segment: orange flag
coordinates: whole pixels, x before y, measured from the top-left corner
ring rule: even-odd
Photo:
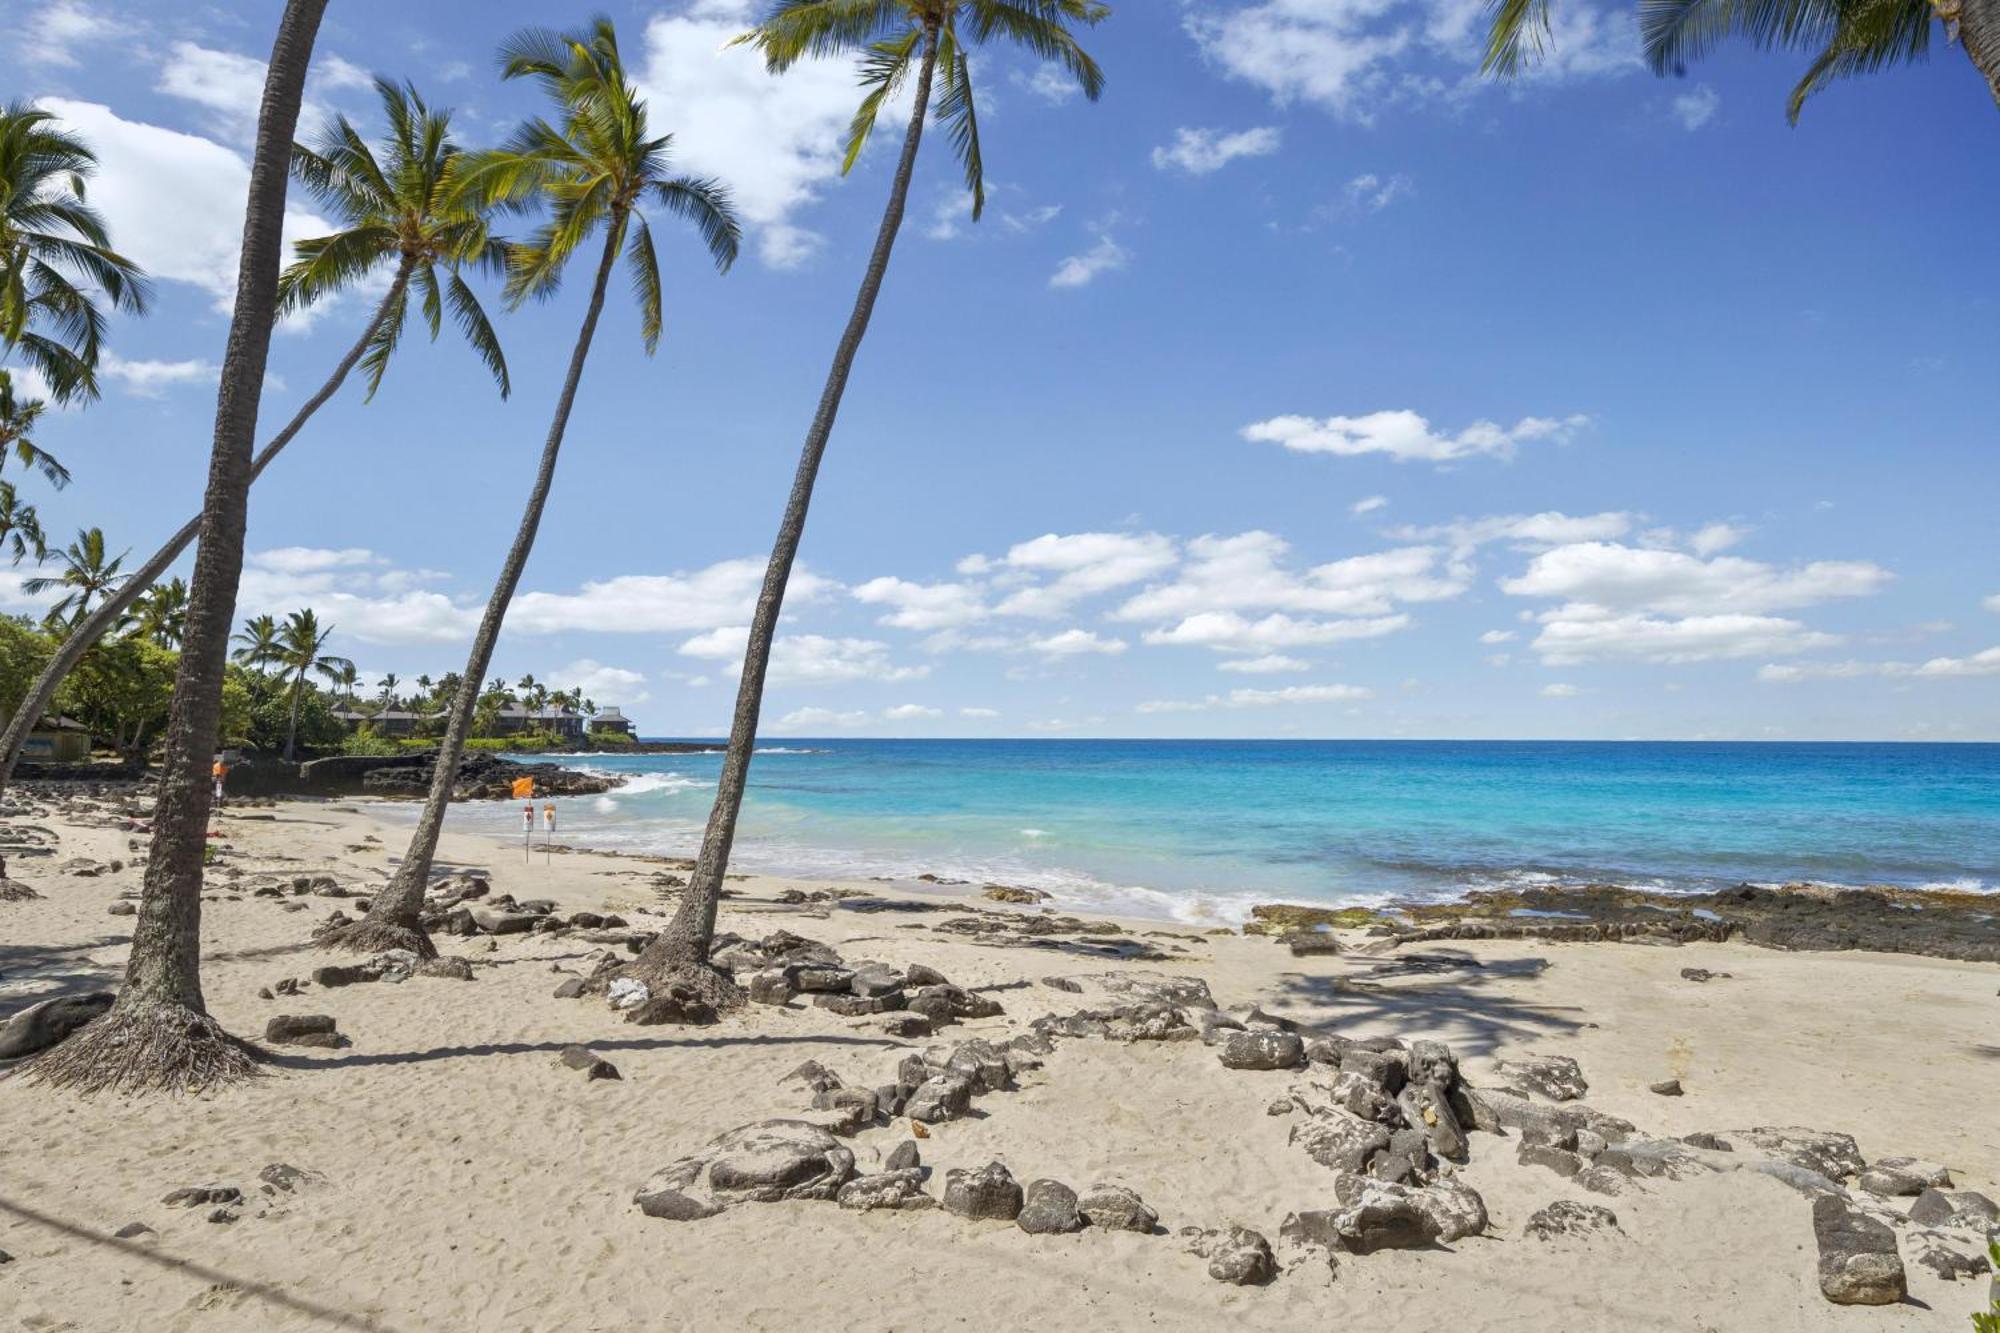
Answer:
[[[532,777],[523,777],[512,781],[512,796],[516,799],[531,800],[534,794],[534,783]]]

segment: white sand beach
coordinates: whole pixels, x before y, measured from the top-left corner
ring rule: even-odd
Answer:
[[[564,933],[440,939],[442,953],[470,960],[472,982],[423,977],[260,999],[259,990],[337,960],[306,946],[309,929],[340,902],[231,892],[266,875],[326,874],[364,894],[384,881],[399,838],[363,806],[298,802],[219,815],[224,852],[203,911],[204,981],[209,1007],[232,1032],[256,1038],[274,1013],[332,1014],[352,1045],[338,1050],[277,1049],[267,1076],[213,1095],[174,1100],[81,1099],[12,1077],[0,1086],[0,1285],[9,1327],[34,1330],[933,1328],[1080,1322],[1096,1328],[1294,1328],[1383,1319],[1460,1329],[1960,1329],[1985,1295],[1985,1278],[1947,1283],[1915,1261],[1926,1233],[1899,1226],[1910,1298],[1892,1307],[1835,1307],[1819,1293],[1810,1200],[1750,1169],[1635,1181],[1611,1198],[1517,1159],[1512,1139],[1476,1132],[1460,1176],[1485,1198],[1489,1231],[1442,1246],[1338,1258],[1279,1243],[1287,1213],[1333,1207],[1333,1173],[1287,1142],[1297,1117],[1267,1110],[1315,1072],[1229,1070],[1204,1043],[1064,1040],[1012,1091],[980,1096],[972,1117],[930,1127],[918,1145],[935,1195],[948,1169],[1003,1162],[1017,1178],[1129,1186],[1159,1214],[1160,1231],[1040,1235],[939,1210],[858,1213],[826,1202],[747,1204],[695,1223],[645,1217],[632,1195],[654,1171],[736,1125],[802,1113],[811,1094],[784,1076],[814,1059],[861,1088],[892,1081],[898,1060],[927,1044],[884,1037],[880,1020],[757,1004],[710,1027],[633,1027],[595,998],[557,999],[550,993],[604,950]],[[724,906],[723,929],[754,937],[781,927],[836,947],[845,959],[925,964],[1001,1003],[1005,1014],[945,1029],[936,1040],[1004,1039],[1089,1001],[1041,979],[1158,972],[1205,981],[1217,1002],[1359,1037],[1435,1038],[1453,1047],[1467,1083],[1490,1084],[1495,1060],[1529,1052],[1573,1056],[1589,1082],[1588,1105],[1658,1136],[1789,1125],[1852,1133],[1864,1157],[1910,1156],[1945,1164],[1959,1188],[1992,1192],[2000,1175],[1994,967],[1867,954],[1789,954],[1737,945],[1643,946],[1479,942],[1390,953],[1356,933],[1340,956],[1298,958],[1270,939],[1121,923],[1174,953],[1170,962],[1124,963],[1037,949],[988,947],[931,928],[948,914],[844,911],[775,902],[782,891],[830,886],[744,879]],[[55,872],[68,857],[129,861],[128,832],[56,822],[61,855],[13,867],[43,897],[1,906],[0,993],[8,1010],[39,994],[116,985],[131,920],[107,912],[138,886],[136,867],[84,878]],[[522,865],[519,849],[446,835],[444,859],[491,877],[492,890],[657,924],[664,909],[648,861],[572,852]],[[1177,1232],[1234,1224],[1269,1236],[1287,1269],[1263,1287],[1219,1284]],[[1561,1198],[1612,1209],[1616,1229],[1546,1241],[1523,1234],[1532,1213]],[[215,1184],[244,1192],[226,1221],[161,1202],[173,1190]],[[900,1117],[848,1141],[864,1173],[914,1132]],[[591,1082],[556,1058],[576,1043],[615,1063],[621,1078]],[[280,1162],[311,1174],[289,1191],[260,1189],[259,1172]],[[1970,1231],[1935,1234],[1968,1255],[1980,1247]],[[1647,1091],[1668,1076],[1685,1085],[1677,1099]],[[1730,974],[1702,984],[1680,976],[1690,966]],[[1852,1193],[1886,1215],[1910,1204]]]

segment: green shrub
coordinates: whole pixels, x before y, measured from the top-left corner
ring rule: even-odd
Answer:
[[[2000,1277],[1997,1276],[1990,1291],[1990,1307],[1987,1313],[1974,1313],[1971,1317],[1975,1333],[2000,1333]],[[1993,1274],[2000,1275],[2000,1239],[1990,1241],[1988,1251]]]
[[[405,752],[406,746],[396,738],[379,735],[370,727],[364,725],[341,742],[339,752],[344,755],[361,756],[395,756]]]

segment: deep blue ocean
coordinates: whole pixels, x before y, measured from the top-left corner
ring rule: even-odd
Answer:
[[[2000,745],[1360,741],[784,740],[759,751],[736,854],[737,868],[812,877],[936,876],[1048,888],[1067,906],[1191,920],[1237,920],[1257,901],[1371,903],[1533,881],[1605,881],[1686,891],[1747,881],[1954,886],[2000,892]],[[588,846],[691,855],[713,796],[720,755],[588,756],[552,759],[631,779],[613,795],[560,801],[558,840]],[[454,823],[502,833],[519,827],[518,809],[498,802],[455,810]]]

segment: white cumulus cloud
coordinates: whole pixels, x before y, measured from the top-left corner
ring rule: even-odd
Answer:
[[[1353,456],[1380,454],[1399,462],[1419,461],[1439,463],[1483,456],[1511,459],[1521,443],[1546,440],[1561,442],[1569,439],[1589,421],[1582,414],[1563,418],[1525,417],[1509,428],[1490,421],[1478,421],[1454,433],[1437,432],[1426,418],[1410,410],[1387,410],[1356,416],[1311,417],[1295,415],[1278,416],[1243,427],[1240,434],[1250,442],[1275,443],[1295,452]]]
[[[1279,151],[1282,137],[1279,128],[1266,126],[1231,132],[1212,129],[1183,127],[1177,130],[1172,144],[1153,148],[1151,156],[1152,165],[1159,170],[1178,170],[1194,175],[1210,174],[1240,158],[1267,156]]]

